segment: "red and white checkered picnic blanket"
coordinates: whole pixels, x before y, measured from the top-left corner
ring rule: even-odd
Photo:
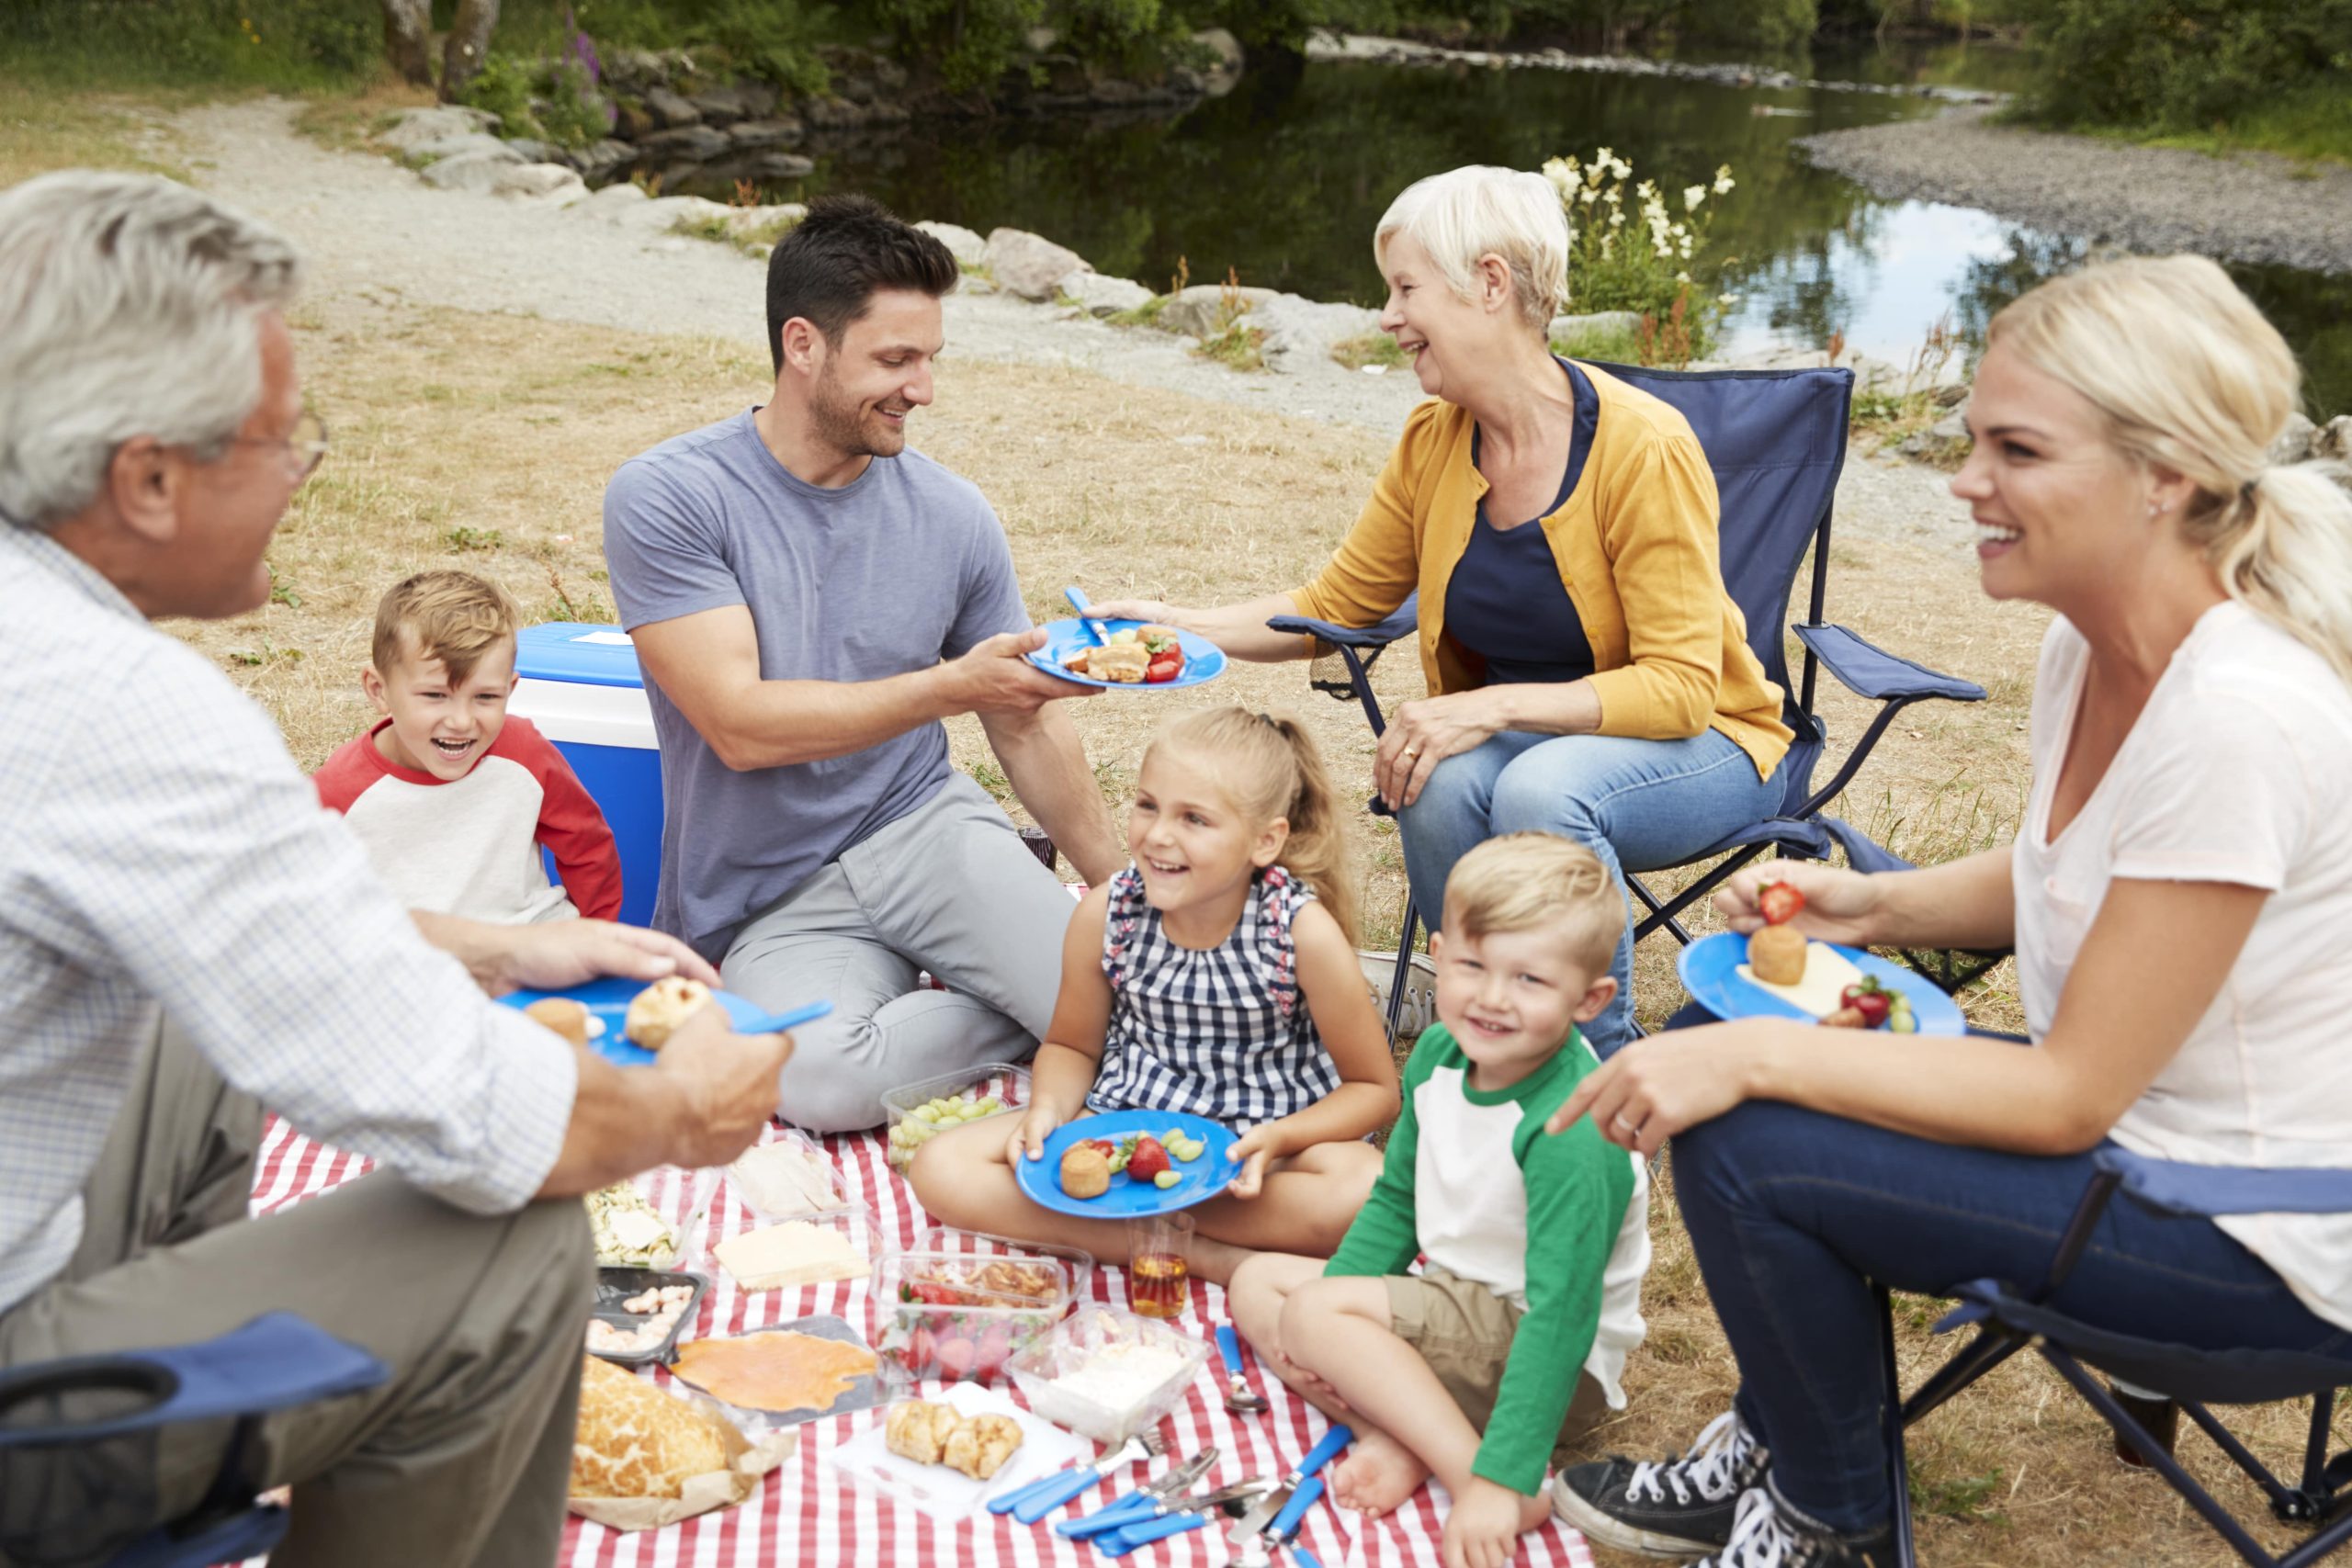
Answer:
[[[876,1411],[803,1423],[796,1453],[743,1506],[651,1532],[626,1534],[575,1518],[569,1523],[560,1562],[567,1568],[875,1568],[898,1563],[912,1568],[1102,1568],[1110,1560],[1049,1531],[1052,1521],[1099,1506],[1142,1479],[1137,1472],[1116,1472],[1102,1486],[1036,1527],[986,1514],[951,1526],[849,1481],[820,1457],[879,1417]],[[662,1169],[638,1183],[659,1211],[687,1232],[684,1264],[713,1277],[690,1337],[729,1335],[815,1314],[837,1314],[871,1337],[876,1328],[867,1280],[747,1293],[708,1261],[710,1246],[759,1223],[716,1174]],[[1171,1453],[1189,1454],[1214,1443],[1222,1456],[1204,1485],[1286,1472],[1302,1458],[1324,1428],[1321,1416],[1253,1364],[1252,1382],[1272,1404],[1266,1416],[1238,1418],[1224,1411],[1215,1357],[1163,1427]],[[1373,1521],[1321,1505],[1309,1513],[1300,1541],[1330,1568],[1413,1568],[1439,1562],[1443,1494],[1432,1484],[1391,1517]],[[261,1148],[252,1206],[265,1214],[329,1190],[367,1171],[366,1160],[311,1142],[274,1120]],[[850,1196],[870,1206],[882,1247],[904,1246],[931,1223],[886,1161],[883,1141],[867,1134],[824,1141]],[[1141,1550],[1141,1568],[1218,1568],[1231,1554],[1218,1529],[1182,1533]],[[1537,1568],[1592,1568],[1582,1537],[1555,1522],[1523,1539],[1518,1562]],[[1222,1291],[1195,1280],[1186,1326],[1204,1335],[1225,1318]],[[1108,1267],[1093,1272],[1094,1299],[1124,1306],[1124,1271]]]

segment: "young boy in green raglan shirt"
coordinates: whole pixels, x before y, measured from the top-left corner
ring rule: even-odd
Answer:
[[[1458,861],[1444,887],[1442,930],[1431,937],[1438,1021],[1419,1039],[1404,1073],[1404,1104],[1372,1193],[1330,1261],[1264,1254],[1242,1266],[1229,1290],[1235,1322],[1275,1373],[1358,1435],[1330,1477],[1333,1501],[1376,1516],[1395,1508],[1432,1475],[1453,1495],[1442,1546],[1446,1563],[1482,1568],[1509,1562],[1519,1536],[1547,1518],[1546,1467],[1607,1410],[1625,1404],[1618,1375],[1644,1332],[1638,1289],[1649,1260],[1645,1166],[1583,1122],[1556,1138],[1543,1135],[1544,1121],[1598,1061],[1575,1026],[1598,1015],[1615,992],[1608,968],[1625,919],[1623,894],[1589,851],[1554,835],[1523,831],[1486,841]]]

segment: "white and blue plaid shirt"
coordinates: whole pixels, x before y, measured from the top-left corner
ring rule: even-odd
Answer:
[[[82,1193],[131,1089],[140,1048],[160,1004],[223,1077],[311,1135],[369,1156],[454,1204],[485,1213],[519,1207],[552,1168],[570,1119],[577,1072],[569,1048],[553,1034],[484,997],[458,961],[425,943],[340,819],[322,810],[268,717],[202,655],[154,627],[101,575],[44,535],[0,522],[0,1313],[22,1300],[66,1266],[83,1232]]]

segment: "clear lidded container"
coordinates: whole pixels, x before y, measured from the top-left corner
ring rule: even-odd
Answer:
[[[1035,1414],[1108,1446],[1154,1426],[1183,1399],[1209,1359],[1209,1343],[1164,1323],[1090,1303],[1014,1356],[1009,1365],[1015,1383]],[[1138,1350],[1166,1352],[1166,1372],[1115,1397],[1102,1397],[1083,1385],[1084,1382],[1116,1383],[1122,1368],[1105,1363],[1133,1363]]]
[[[894,1387],[923,1380],[995,1382],[1013,1355],[1059,1323],[1088,1292],[1095,1260],[1082,1250],[1026,1242],[941,1225],[918,1234],[909,1247],[885,1255],[877,1269],[873,1303],[875,1316],[874,1346]]]
[[[985,1063],[962,1070],[924,1078],[882,1096],[887,1120],[887,1153],[890,1168],[904,1173],[922,1144],[949,1127],[1026,1110],[1031,1100],[1029,1069],[1010,1063]]]

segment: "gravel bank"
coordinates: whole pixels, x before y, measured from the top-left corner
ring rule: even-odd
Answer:
[[[2033,228],[2109,243],[2142,254],[2191,251],[2226,260],[2278,264],[2328,273],[2352,272],[2352,168],[2323,165],[2312,170],[2281,157],[2254,152],[2222,158],[2175,149],[2154,148],[1994,124],[1982,110],[1956,110],[1940,117],[1827,132],[1795,142],[1811,160],[1888,198],[1913,198],[1980,208]]]

